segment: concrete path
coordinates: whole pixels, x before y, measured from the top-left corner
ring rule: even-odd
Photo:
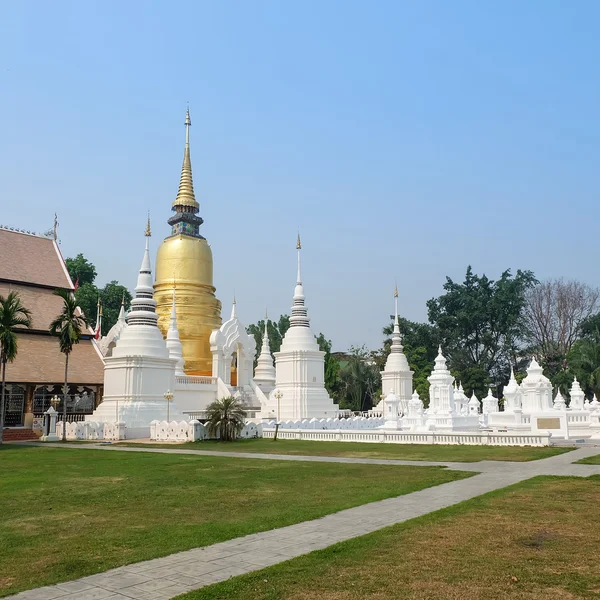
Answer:
[[[473,477],[440,485],[409,494],[352,508],[317,519],[278,529],[254,534],[224,542],[122,567],[66,583],[27,591],[10,597],[15,600],[167,600],[185,592],[285,561],[313,551],[399,523],[403,522],[539,475],[586,476],[600,474],[600,466],[571,464],[585,457],[599,454],[599,448],[584,448],[542,460],[525,463],[486,461],[475,463],[427,463],[419,461],[404,461],[326,457],[309,457],[264,455],[161,449],[152,449],[153,452],[182,453],[199,453],[211,455],[286,460],[308,460],[318,462],[356,462],[374,464],[410,464],[416,466],[443,464],[449,468],[480,472]],[[131,451],[149,451],[141,448],[125,448],[80,444],[71,448],[96,448]]]

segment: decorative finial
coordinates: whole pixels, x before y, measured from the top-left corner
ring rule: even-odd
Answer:
[[[266,308],[265,313],[265,321],[268,321],[268,311]]]
[[[185,125],[187,126],[191,126],[191,121],[189,109],[189,104],[188,102],[186,109],[186,114]]]
[[[121,306],[124,306],[125,302],[125,295],[123,291],[122,297],[122,301]]]
[[[56,212],[54,216],[53,233],[53,238],[55,242],[57,240],[57,236],[58,220]]]
[[[438,346],[438,354],[441,355],[442,355],[442,348],[440,343]]]
[[[234,292],[233,301],[234,306],[236,303],[236,297]]]
[[[301,243],[300,235],[298,232],[297,240],[297,244],[296,249],[299,250],[302,248]]]
[[[151,228],[149,210],[148,212],[147,223],[145,231],[145,235],[146,237],[150,237],[151,235]]]
[[[397,283],[395,286],[394,294],[394,298],[398,298],[398,292]]]

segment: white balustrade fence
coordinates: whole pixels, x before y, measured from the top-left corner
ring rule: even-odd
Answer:
[[[126,439],[126,425],[122,422],[115,422],[111,423],[105,422],[100,422],[85,421],[81,422],[67,422],[66,429],[66,440],[103,440],[116,441]],[[59,421],[56,425],[56,434],[61,440],[63,433],[63,422]]]
[[[360,417],[339,418],[316,419],[290,420],[281,422],[279,426],[279,430],[286,429],[326,430],[350,429],[354,430],[373,429],[380,427],[385,423],[385,419],[380,417]],[[271,427],[275,427],[276,421],[269,421],[267,426]]]
[[[335,430],[319,430],[303,428],[283,428],[281,423],[276,437],[283,439],[355,442],[391,443],[402,444],[432,444],[467,445],[522,446],[549,446],[551,434],[547,433],[530,434],[526,433],[494,432],[426,432],[420,433],[380,430],[376,431],[339,429]],[[264,425],[262,432],[262,437],[272,439],[275,434],[275,422]]]
[[[155,420],[150,425],[150,438],[154,441],[189,442],[209,439],[210,437],[207,426],[196,420],[179,422],[175,421],[170,422],[164,421],[160,422]],[[247,423],[242,430],[238,437],[245,439],[261,437],[262,433],[262,426],[255,423]]]

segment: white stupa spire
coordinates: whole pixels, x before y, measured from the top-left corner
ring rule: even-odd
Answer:
[[[230,319],[233,319],[237,318],[236,307],[236,298],[235,294],[234,294],[232,306],[231,315]]]
[[[308,328],[310,320],[307,315],[307,310],[305,306],[305,299],[301,275],[301,245],[300,234],[298,234],[296,250],[297,248],[297,255],[298,265],[297,278],[293,300],[293,306],[291,310],[290,324],[290,328],[295,327],[304,327]]]
[[[268,314],[265,314],[265,324],[260,355],[257,360],[257,365],[255,371],[254,380],[263,385],[274,385],[276,376],[275,368],[271,354],[268,333]]]
[[[443,356],[442,352],[441,343],[438,347],[438,354],[435,360],[434,372],[435,371],[440,371],[444,372],[448,371],[445,357]]]
[[[145,233],[146,239],[144,255],[140,269],[135,290],[135,297],[132,301],[131,305],[131,309],[127,316],[127,323],[129,326],[148,325],[157,327],[158,316],[155,311],[156,306],[156,302],[153,298],[153,280],[150,259],[149,246],[149,242],[151,235],[149,216]]]
[[[395,310],[394,324],[392,336],[391,353],[398,354],[403,353],[403,347],[401,342],[402,338],[400,332],[399,326],[398,305],[398,290],[396,285],[394,292]]]
[[[169,351],[170,358],[178,359],[175,372],[176,375],[184,375],[184,361],[182,351],[182,346],[179,335],[177,323],[175,289],[173,292],[172,308],[169,327],[166,338],[166,345]]]

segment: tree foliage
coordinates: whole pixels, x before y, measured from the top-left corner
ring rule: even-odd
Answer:
[[[527,291],[538,282],[532,272],[518,270],[514,277],[509,270],[504,271],[497,281],[475,274],[469,265],[463,283],[456,283],[448,276],[444,285],[444,294],[427,302],[429,321],[438,331],[443,348],[453,371],[457,372],[468,395],[474,391],[479,397],[485,396],[486,387],[490,384],[500,390],[504,382],[508,380],[510,369],[520,351],[524,330],[523,310],[525,305]]]
[[[234,441],[244,427],[246,416],[246,412],[241,401],[233,396],[228,396],[212,402],[206,409],[207,423],[208,430],[211,436],[218,437],[223,441]]]
[[[340,408],[345,408],[354,411],[364,411],[368,410],[378,403],[381,389],[381,381],[379,369],[371,353],[363,346],[361,347],[351,347],[347,356],[347,360],[340,370],[339,375],[339,391],[338,395]]]
[[[577,338],[582,324],[598,311],[600,303],[600,290],[578,281],[557,279],[543,282],[527,290],[526,301],[523,312],[526,326],[525,336],[536,355],[543,361],[555,362],[562,359],[568,354]]]
[[[81,286],[85,284],[93,284],[95,280],[97,273],[95,266],[90,262],[80,253],[74,258],[68,258],[65,260],[66,266],[73,283]]]
[[[75,292],[76,303],[82,310],[88,322],[96,326],[97,304],[99,298],[102,305],[103,314],[101,331],[101,335],[106,335],[113,325],[117,322],[122,302],[124,301],[126,309],[131,304],[132,296],[126,287],[113,280],[108,283],[102,288],[98,288],[94,283],[96,276],[96,268],[80,253],[74,258],[67,258],[65,262],[72,280],[80,282]]]

